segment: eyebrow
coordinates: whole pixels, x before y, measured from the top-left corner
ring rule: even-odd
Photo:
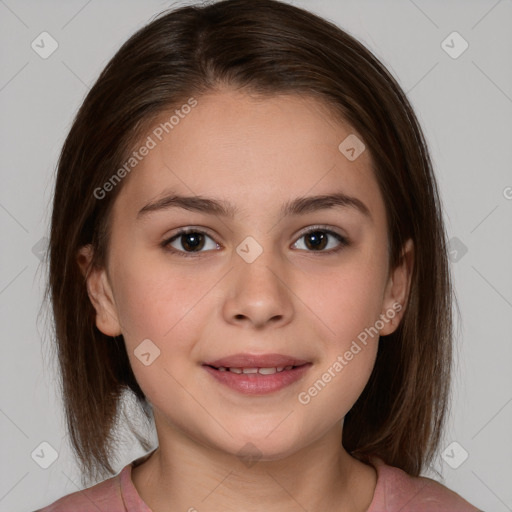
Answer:
[[[233,218],[240,210],[234,205],[224,200],[215,199],[201,196],[185,196],[177,194],[171,194],[149,202],[137,213],[137,219],[141,219],[151,213],[159,211],[164,211],[173,208],[180,208],[195,212],[210,214],[229,218]],[[283,204],[280,211],[280,217],[302,215],[325,209],[338,207],[354,209],[365,216],[371,221],[373,221],[369,208],[359,199],[338,191],[338,193],[327,194],[312,196],[298,197]]]

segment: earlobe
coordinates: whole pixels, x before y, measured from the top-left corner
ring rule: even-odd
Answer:
[[[96,312],[96,327],[107,336],[117,336],[121,334],[120,324],[112,291],[105,268],[98,268],[91,265],[93,250],[92,246],[89,244],[79,249],[77,261],[85,280],[89,298]]]
[[[403,316],[408,301],[411,283],[414,260],[414,245],[412,239],[409,238],[404,244],[400,264],[392,271],[388,281],[384,298],[382,315],[387,319],[383,328],[380,332],[381,336],[390,334],[396,330]]]

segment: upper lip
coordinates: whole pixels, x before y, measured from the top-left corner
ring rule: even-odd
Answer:
[[[204,365],[212,366],[217,368],[221,367],[232,368],[267,368],[293,366],[299,366],[310,362],[290,356],[279,354],[262,354],[260,355],[240,353],[212,361],[205,362]]]

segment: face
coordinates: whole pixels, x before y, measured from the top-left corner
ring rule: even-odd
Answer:
[[[406,265],[388,273],[386,214],[383,199],[372,172],[369,152],[342,152],[338,147],[355,130],[330,118],[323,104],[297,96],[256,98],[228,90],[197,98],[197,105],[159,141],[154,131],[173,114],[162,114],[148,134],[156,144],[124,180],[113,208],[107,268],[93,271],[88,278],[88,291],[97,312],[96,326],[107,335],[123,334],[132,367],[138,383],[153,406],[159,435],[168,428],[204,445],[236,455],[249,441],[256,446],[264,459],[278,459],[294,453],[338,426],[364,389],[374,366],[379,336],[395,331],[401,316],[397,303],[405,304],[409,281]],[[296,199],[333,194],[347,195],[353,201],[305,201],[285,211]],[[205,363],[216,363],[213,367],[271,368],[251,374],[213,369]],[[174,201],[161,201],[170,195],[195,197],[182,208]],[[210,211],[211,203],[199,202],[198,197],[219,202],[228,212]],[[220,361],[235,355],[246,358]],[[82,251],[85,260],[91,253]]]

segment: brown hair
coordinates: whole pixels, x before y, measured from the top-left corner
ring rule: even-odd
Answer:
[[[452,350],[452,293],[440,199],[424,136],[406,96],[390,73],[364,46],[340,28],[304,10],[275,0],[227,0],[207,5],[182,7],[162,14],[131,37],[108,63],[79,109],[59,158],[51,223],[47,296],[51,294],[63,400],[71,441],[83,473],[90,479],[116,474],[112,465],[115,455],[116,429],[124,392],[133,393],[147,420],[151,420],[150,407],[132,372],[122,336],[112,338],[101,333],[95,326],[95,311],[89,299],[85,281],[77,263],[78,249],[91,243],[95,253],[91,266],[104,267],[108,253],[109,214],[122,182],[99,201],[93,192],[107,182],[125,160],[151,122],[163,111],[225,85],[248,92],[265,95],[296,94],[319,99],[361,135],[372,157],[374,174],[385,201],[391,269],[401,262],[401,250],[406,239],[414,241],[415,253],[409,298],[402,321],[394,332],[381,340],[373,373],[359,399],[345,417],[342,442],[347,451],[364,461],[372,454],[416,477],[432,459],[440,440],[448,405]],[[133,432],[146,451],[151,445],[134,428]]]

